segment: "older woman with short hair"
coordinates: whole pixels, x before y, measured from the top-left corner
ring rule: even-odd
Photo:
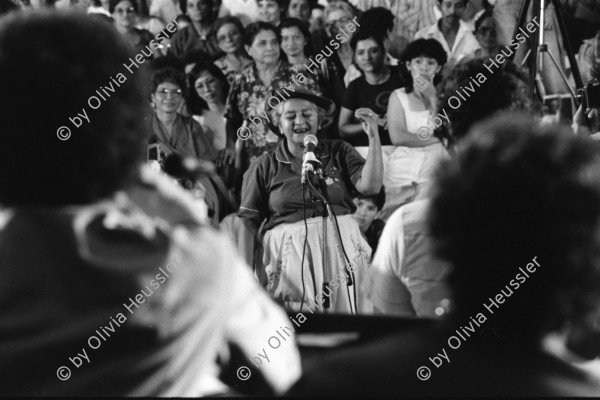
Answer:
[[[275,105],[281,101],[280,96],[270,96],[275,90],[280,89],[279,93],[291,92],[299,85],[306,86],[313,91],[320,92],[319,87],[312,76],[303,68],[295,67],[284,61],[280,60],[280,39],[276,27],[271,24],[263,22],[256,22],[246,26],[245,48],[254,61],[242,70],[235,80],[231,88],[227,102],[227,130],[229,138],[235,140],[240,129],[240,137],[245,138],[244,145],[242,167],[244,171],[249,164],[259,156],[275,147],[280,139],[277,135],[270,130],[264,112],[265,104],[269,101]]]
[[[356,115],[362,122],[364,131],[369,136],[369,148],[366,161],[345,141],[320,139],[314,153],[322,169],[323,179],[308,175],[306,179],[308,186],[302,183],[303,157],[305,150],[304,140],[309,135],[316,135],[326,127],[335,113],[334,102],[316,95],[298,86],[286,100],[272,109],[267,105],[271,129],[285,137],[273,151],[260,157],[245,174],[239,216],[245,219],[250,229],[256,232],[262,223],[264,254],[258,276],[271,296],[289,309],[297,311],[350,313],[371,311],[370,304],[365,295],[366,273],[372,250],[362,236],[358,225],[350,216],[356,208],[350,194],[355,189],[362,193],[376,194],[381,190],[383,175],[382,156],[376,114],[367,108],[356,110]],[[331,208],[337,216],[335,224],[328,224],[323,217],[324,205],[320,198],[325,189]]]

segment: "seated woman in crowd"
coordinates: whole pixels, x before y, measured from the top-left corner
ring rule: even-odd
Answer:
[[[398,49],[398,43],[403,41],[399,38],[395,37],[393,33],[395,24],[394,23],[395,17],[389,9],[382,7],[375,7],[369,9],[360,15],[359,21],[360,30],[364,30],[373,32],[378,36],[382,38],[385,51],[384,64],[398,67],[399,60],[393,57],[389,52],[392,47]],[[343,80],[347,86],[355,79],[361,75],[361,70],[353,63],[347,70]]]
[[[491,11],[485,11],[475,20],[475,36],[481,48],[475,50],[469,58],[482,58],[487,59],[490,57],[494,57],[499,51],[499,47],[496,30],[496,24]]]
[[[133,0],[111,0],[109,4],[109,10],[113,18],[115,28],[136,51],[137,54],[143,49],[147,51],[145,48],[153,38],[152,34],[148,31],[144,29],[139,29],[135,27],[138,10],[138,4]]]
[[[355,190],[367,194],[379,193],[382,180],[382,155],[378,132],[377,115],[369,109],[360,109],[355,112],[361,120],[370,145],[366,162],[347,142],[336,140],[331,141],[320,139],[315,150],[316,158],[321,162],[324,178],[320,186],[315,176],[308,176],[315,187],[326,187],[332,208],[337,216],[342,245],[336,245],[338,237],[330,222],[324,231],[323,204],[313,189],[301,183],[304,145],[306,135],[317,135],[334,115],[335,107],[333,102],[299,87],[284,101],[269,111],[271,129],[285,137],[273,151],[260,157],[245,174],[239,216],[245,219],[251,231],[257,232],[262,223],[264,257],[259,273],[259,279],[271,296],[287,308],[297,311],[352,313],[353,312],[371,312],[364,285],[368,280],[366,276],[371,251],[351,215],[355,207],[350,194]]]
[[[155,72],[152,81],[152,104],[155,112],[150,118],[150,143],[157,142],[162,153],[166,156],[175,153],[185,157],[191,157],[212,162],[216,155],[210,139],[212,135],[207,134],[198,122],[191,117],[180,114],[178,111],[183,103],[187,90],[185,74],[176,68],[168,67]],[[202,187],[200,191],[203,195],[209,209],[210,215],[214,217],[213,224],[217,226],[220,208],[219,204],[220,200],[215,187],[208,178],[204,178],[200,180]],[[188,182],[184,182],[187,189],[199,189],[198,187],[194,187]]]
[[[278,93],[289,93],[300,84],[316,92],[320,92],[319,87],[313,78],[304,69],[300,69],[280,60],[280,44],[276,28],[271,24],[260,22],[256,22],[246,26],[246,50],[253,60],[236,78],[228,96],[226,113],[228,137],[235,141],[240,129],[240,137],[245,138],[242,154],[242,172],[246,170],[248,165],[255,159],[276,146],[280,138],[268,128],[265,110],[265,104],[268,100],[275,105],[280,101],[280,97],[272,96],[273,90],[280,89]],[[284,92],[282,88],[291,88]]]
[[[439,73],[447,60],[447,56],[441,44],[433,39],[417,39],[408,45],[403,57],[402,67],[406,69],[407,86],[394,91],[390,97],[388,107],[388,127],[392,144],[397,146],[386,162],[384,180],[387,201],[380,215],[385,221],[401,205],[413,200],[427,196],[434,169],[440,160],[448,155],[440,140],[433,135],[434,124],[432,120],[437,111],[437,93],[434,85],[440,77]]]
[[[379,241],[385,225],[385,222],[380,219],[376,218],[378,212],[382,209],[385,202],[385,191],[383,187],[377,195],[368,195],[356,192],[353,197],[353,201],[356,206],[356,210],[352,215],[353,219],[356,221],[363,236],[367,241],[372,251],[372,258],[376,252]]]
[[[272,24],[277,27],[282,19],[285,10],[286,0],[256,0],[257,4],[258,16],[258,21],[264,22]]]
[[[210,139],[213,134],[207,134],[200,124],[192,118],[181,114],[178,111],[183,102],[187,92],[187,88],[185,75],[180,70],[168,67],[155,72],[152,81],[152,103],[155,113],[150,119],[150,132],[157,137],[158,141],[167,151],[167,155],[172,152],[185,156],[211,161],[214,159],[215,153]]]
[[[310,33],[306,24],[300,20],[295,18],[286,18],[278,27],[278,29],[281,40],[281,48],[288,62],[292,65],[301,68],[306,64],[308,64],[308,56],[312,53],[310,45]]]
[[[225,112],[227,94],[229,90],[229,85],[226,78],[218,67],[211,63],[199,63],[194,66],[189,75],[190,86],[192,87],[190,98],[198,100],[189,102],[192,104],[203,103],[200,107],[194,110],[193,118],[198,121],[206,132],[216,153],[215,163],[219,174],[226,183],[228,187],[232,187],[235,179],[233,167],[235,142],[227,140]]]
[[[314,50],[319,51],[325,56],[321,64],[325,80],[323,86],[325,95],[334,101],[338,110],[341,107],[346,86],[343,79],[347,69],[349,68],[353,60],[353,53],[350,43],[350,38],[354,31],[347,30],[346,27],[357,16],[353,8],[346,2],[336,0],[329,3],[324,11],[325,30],[329,36],[328,40],[337,42],[337,47],[334,45],[328,45],[324,48]],[[344,39],[340,41],[335,37]],[[343,32],[339,29],[344,28]]]
[[[168,53],[176,57],[181,57],[186,53],[195,50],[201,50],[210,58],[218,56],[220,51],[216,45],[208,36],[215,18],[213,14],[213,0],[187,0],[187,14],[191,20],[191,25],[177,31],[171,39],[171,46]]]
[[[382,38],[371,31],[365,31],[361,29],[352,37],[351,46],[354,52],[356,65],[364,73],[360,77],[351,82],[345,93],[339,120],[339,131],[342,138],[354,146],[368,146],[368,141],[362,133],[361,122],[354,118],[354,113],[356,109],[365,107],[373,110],[378,115],[381,126],[379,131],[382,145],[391,145],[387,124],[387,107],[390,95],[394,90],[402,86],[399,70],[384,64],[385,49]]]
[[[230,85],[233,84],[235,74],[239,73],[248,65],[252,62],[246,53],[244,46],[245,29],[240,21],[237,17],[227,16],[218,19],[215,23],[211,35],[224,55],[213,62],[222,70],[226,77]]]

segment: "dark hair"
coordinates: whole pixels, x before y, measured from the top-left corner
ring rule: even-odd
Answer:
[[[228,80],[219,67],[212,63],[206,62],[196,64],[188,74],[188,79],[190,91],[188,105],[192,114],[200,114],[202,109],[208,109],[207,105],[198,95],[195,89],[195,82],[203,73],[207,72],[217,79],[223,87],[223,93],[226,98],[230,88]]]
[[[442,131],[442,135],[448,137],[452,143],[463,138],[473,125],[499,112],[513,110],[532,113],[536,110],[536,105],[532,103],[527,90],[528,77],[524,71],[511,62],[507,62],[491,74],[480,60],[472,60],[457,65],[451,70],[447,70],[438,89],[439,109],[443,111],[449,120],[450,132],[446,128]],[[459,98],[459,93],[467,99],[460,101],[460,107],[449,106],[450,97]],[[465,91],[465,87],[473,88],[473,91]]]
[[[112,15],[115,11],[115,9],[118,4],[125,1],[130,2],[136,13],[137,15],[139,8],[137,2],[134,0],[110,0],[109,3],[109,11]]]
[[[56,206],[93,203],[129,186],[138,174],[138,168],[145,154],[146,136],[143,117],[147,110],[147,102],[143,95],[143,83],[148,80],[142,67],[130,74],[122,64],[135,55],[133,49],[112,26],[86,15],[71,13],[15,13],[4,18],[0,28],[0,87],[12,94],[9,101],[3,102],[0,136],[3,144],[0,148],[0,203],[10,206]],[[103,102],[96,91],[105,87],[112,87],[115,91]],[[69,128],[73,132],[68,140],[58,140],[65,137]],[[36,110],[34,119],[31,110]]]
[[[212,0],[194,0],[197,1],[201,1],[207,4],[207,5],[210,9],[209,19],[213,22],[215,14],[214,11],[214,1]],[[180,4],[182,12],[187,15],[187,2],[190,0],[179,0],[178,3]],[[191,24],[191,20],[190,18],[190,22]]]
[[[221,27],[228,24],[234,24],[243,38],[246,34],[246,30],[240,20],[236,17],[232,16],[226,16],[217,19],[213,25],[210,31],[209,36],[213,39],[216,44],[217,42],[217,34]]]
[[[200,62],[204,62],[206,60],[210,58],[203,50],[199,49],[190,49],[182,54],[179,58],[184,66],[191,64],[195,64]]]
[[[492,11],[485,11],[476,19],[474,24],[475,32],[478,32],[481,25],[486,19],[491,18],[493,19],[493,15]]]
[[[9,12],[16,11],[20,10],[19,6],[14,3],[13,1],[9,0],[0,0],[0,15],[8,14]]]
[[[192,24],[192,22],[189,16],[184,14],[180,14],[175,18],[175,22],[179,23],[184,22],[189,23],[187,24]]]
[[[176,85],[182,90],[184,98],[188,96],[188,89],[185,74],[179,69],[172,67],[167,67],[162,69],[155,71],[152,77],[151,92],[155,93],[159,85],[166,82]]]
[[[360,28],[352,37],[350,41],[350,45],[354,53],[356,51],[357,43],[364,40],[370,39],[374,40],[384,55],[386,51],[384,44],[384,41],[382,36],[375,31]]]
[[[379,36],[384,38],[387,36],[389,31],[393,30],[395,16],[389,9],[382,7],[375,7],[365,11],[358,20],[360,28],[362,29],[375,31]]]
[[[369,195],[363,194],[355,190],[352,197],[358,199],[371,201],[375,205],[379,212],[383,208],[386,198],[385,191],[385,187],[382,186],[381,190],[377,194],[373,195]]]
[[[277,29],[280,40],[281,41],[283,29],[295,27],[299,29],[305,39],[306,43],[304,47],[304,54],[309,57],[312,55],[311,36],[309,29],[306,23],[296,18],[285,18],[279,25]]]
[[[279,7],[282,12],[286,10],[287,10],[287,8],[289,0],[263,0],[266,1],[272,1],[278,4]],[[256,4],[257,3],[261,0],[256,0]]]
[[[263,31],[272,31],[276,36],[279,43],[282,42],[276,27],[273,24],[261,21],[257,21],[250,24],[246,26],[246,33],[245,37],[244,44],[251,47],[254,40],[259,33]]]
[[[437,256],[453,265],[450,282],[458,318],[484,313],[490,321],[485,322],[503,340],[524,342],[528,345],[545,334],[562,328],[567,321],[583,322],[600,306],[600,226],[600,144],[587,138],[574,136],[568,128],[557,125],[541,125],[531,117],[510,114],[499,116],[473,129],[455,158],[438,166],[436,180],[436,191],[432,198],[429,221]],[[534,257],[539,266],[527,281],[521,272]],[[511,298],[497,308],[490,303],[501,290]],[[494,314],[486,312],[485,305],[490,306]],[[517,291],[519,282],[525,286]]]
[[[407,70],[406,63],[415,58],[423,56],[435,59],[442,68],[447,63],[447,54],[442,45],[436,39],[416,39],[408,44],[401,57],[400,69],[406,83],[406,92],[409,93],[413,91],[413,81],[411,73]],[[437,84],[441,78],[441,74],[437,73],[432,83]]]
[[[312,10],[316,8],[317,8],[317,0],[303,0],[308,4],[309,10],[313,11]],[[291,0],[287,0],[286,11],[285,15],[288,15],[289,13],[289,8],[291,4]]]

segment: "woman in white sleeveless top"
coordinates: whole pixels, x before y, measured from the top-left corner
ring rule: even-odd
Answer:
[[[386,189],[386,202],[380,214],[381,218],[385,220],[401,205],[417,199],[427,197],[433,172],[438,162],[448,155],[439,139],[433,136],[434,125],[432,119],[437,113],[437,96],[434,82],[447,60],[447,56],[441,44],[433,39],[419,39],[410,43],[405,50],[402,67],[406,68],[408,85],[393,92],[388,103],[388,127],[392,144],[397,147],[387,160],[384,170],[384,185]]]

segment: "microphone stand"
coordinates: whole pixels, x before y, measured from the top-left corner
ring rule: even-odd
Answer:
[[[327,252],[326,252],[328,240],[327,229],[327,219],[331,223],[335,233],[334,237],[336,246],[340,257],[344,263],[344,269],[347,275],[347,291],[351,286],[355,292],[354,281],[354,274],[349,268],[350,261],[345,252],[341,239],[341,235],[334,212],[331,206],[326,183],[323,176],[323,172],[320,166],[316,172],[321,191],[314,187],[308,174],[309,172],[316,173],[308,168],[305,175],[309,178],[305,180],[314,192],[320,197],[324,204],[323,215],[323,262],[324,272],[323,293],[328,287],[330,279],[327,266]],[[349,300],[351,312],[357,314],[357,305],[348,291]],[[328,298],[324,304],[324,308],[330,308],[329,297],[325,297]]]

